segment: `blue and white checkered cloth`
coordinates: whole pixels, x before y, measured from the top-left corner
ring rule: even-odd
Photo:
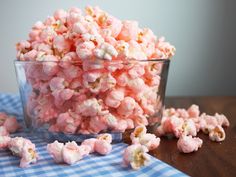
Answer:
[[[153,177],[164,176],[177,177],[188,176],[165,163],[151,156],[151,160],[148,166],[146,166],[137,171],[131,169],[122,165],[122,156],[123,150],[129,145],[122,143],[112,144],[113,148],[110,154],[105,156],[101,156],[97,154],[92,154],[86,157],[80,161],[76,164],[71,166],[62,164],[55,164],[51,156],[47,153],[46,148],[47,143],[43,140],[34,135],[29,134],[25,132],[21,132],[13,135],[14,136],[21,136],[25,137],[29,139],[36,144],[36,147],[39,154],[40,158],[36,164],[32,164],[30,167],[21,169],[19,166],[20,159],[18,157],[12,156],[9,150],[0,150],[0,177],[8,176],[6,177],[17,176],[40,176],[40,175],[44,177],[49,176],[76,176],[82,177],[93,176],[125,177],[138,176],[142,177],[149,176]],[[21,105],[19,97],[11,95],[0,94],[0,111],[2,111],[18,116],[22,115]]]

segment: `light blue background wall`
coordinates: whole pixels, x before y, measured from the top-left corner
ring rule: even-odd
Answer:
[[[21,39],[26,39],[30,28],[37,20],[43,20],[49,15],[53,14],[54,10],[58,8],[63,8],[67,9],[72,6],[76,6],[83,8],[88,4],[93,5],[97,5],[119,18],[124,19],[133,19],[139,21],[141,27],[150,27],[159,36],[164,34],[165,38],[177,47],[177,53],[171,63],[167,92],[168,96],[179,95],[236,95],[236,47],[235,43],[236,39],[236,14],[235,10],[236,4],[234,0],[98,0],[36,0],[0,0],[0,75],[0,92],[18,92],[14,72],[13,61],[15,57],[15,51],[14,44]]]

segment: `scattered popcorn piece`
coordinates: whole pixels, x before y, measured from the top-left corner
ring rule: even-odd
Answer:
[[[174,135],[178,138],[184,135],[186,136],[187,135],[196,136],[198,131],[202,130],[204,133],[209,134],[209,138],[214,141],[223,141],[225,138],[225,134],[224,130],[222,126],[228,127],[230,124],[227,118],[222,114],[220,114],[216,113],[214,116],[208,115],[205,113],[200,114],[199,106],[195,105],[191,105],[188,109],[189,110],[181,109],[176,109],[172,108],[164,110],[163,115],[160,126],[156,128],[156,134],[160,136],[170,133]],[[211,136],[210,134],[211,131]]]
[[[143,135],[140,137],[139,143],[142,145],[146,146],[148,150],[153,150],[157,148],[159,146],[160,142],[160,138],[157,137],[153,134],[148,133]]]
[[[102,155],[106,155],[110,153],[112,149],[112,145],[110,143],[109,144],[107,140],[99,139],[95,142],[95,151],[100,154]]]
[[[62,152],[64,145],[63,143],[59,143],[58,141],[54,141],[53,143],[47,145],[47,149],[48,153],[52,155],[54,160],[56,163],[60,163],[64,162],[62,154]]]
[[[0,136],[0,149],[3,148],[7,148],[10,140],[12,139],[8,136]]]
[[[2,126],[7,118],[8,117],[6,113],[2,112],[0,112],[0,126]]]
[[[219,142],[223,141],[225,138],[225,132],[223,128],[221,126],[217,125],[216,127],[211,130],[210,129],[209,136],[210,140],[214,141]]]
[[[17,131],[18,130],[20,126],[19,123],[18,123],[16,118],[14,117],[10,117],[6,119],[3,125],[9,133],[13,133]]]
[[[135,170],[137,170],[139,169],[143,166],[146,166],[150,160],[150,158],[147,153],[148,151],[148,149],[146,147],[139,144],[133,144],[135,145],[131,145],[126,148],[123,155],[123,161],[126,166],[130,166],[129,165]]]
[[[190,153],[198,150],[202,145],[203,141],[199,138],[194,138],[190,135],[187,136],[183,135],[185,136],[181,136],[177,143],[178,150],[181,152],[186,153]]]
[[[147,133],[146,134],[147,130],[145,126],[137,126],[133,132],[131,133],[130,138],[132,142],[132,144],[140,144],[146,147],[147,147],[148,150],[153,150],[157,148],[159,146],[160,142],[160,138],[157,137],[153,134]]]
[[[5,127],[6,126],[0,126],[0,136],[8,136],[9,134],[9,133]]]
[[[21,157],[20,166],[20,167],[24,168],[29,166],[32,163],[36,163],[39,157],[36,151],[35,145],[29,140],[21,137],[14,137],[16,138],[11,138],[9,142],[8,143],[8,148],[12,151],[13,155],[15,155]]]
[[[62,150],[62,154],[64,162],[70,165],[74,164],[83,158],[83,155],[80,148],[76,143],[77,142],[71,141],[73,142],[67,142],[64,146]]]
[[[90,147],[90,149],[89,153],[93,153],[95,150],[95,142],[98,140],[95,138],[90,138],[85,140],[80,144],[82,145],[86,145]]]
[[[145,126],[137,126],[132,133],[131,132],[130,138],[133,144],[135,144],[139,142],[139,138],[146,134],[147,130]]]
[[[101,134],[97,136],[97,139],[100,140],[104,140],[110,144],[112,143],[112,138],[111,134],[105,133],[103,134]]]

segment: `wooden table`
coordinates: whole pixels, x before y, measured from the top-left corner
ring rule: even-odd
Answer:
[[[221,143],[212,142],[208,138],[208,136],[202,133],[198,133],[198,135],[203,141],[203,146],[196,152],[188,154],[185,154],[178,152],[176,142],[177,144],[177,139],[173,139],[161,138],[161,143],[159,147],[155,150],[151,152],[152,155],[165,162],[171,165],[189,175],[195,177],[216,177],[220,176],[225,177],[236,177],[236,97],[171,97],[166,99],[166,107],[187,108],[192,104],[196,104],[200,106],[200,111],[205,112],[209,114],[214,114],[215,112],[222,113],[226,115],[230,122],[230,127],[225,129],[226,133],[226,139]]]

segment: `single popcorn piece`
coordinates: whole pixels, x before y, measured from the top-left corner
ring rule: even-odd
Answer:
[[[153,150],[157,148],[159,146],[160,142],[160,138],[157,137],[153,134],[148,133],[143,135],[142,135],[139,140],[139,143],[142,145],[146,146],[148,150]]]
[[[94,55],[99,58],[101,59],[112,60],[113,55],[115,58],[118,54],[118,53],[115,48],[111,45],[107,43],[102,43],[100,47],[94,50]]]
[[[98,140],[95,138],[90,138],[85,140],[80,144],[82,145],[86,145],[90,147],[90,149],[89,153],[93,153],[95,150],[95,142]]]
[[[7,118],[8,117],[6,113],[2,112],[0,112],[0,126],[2,126]]]
[[[209,136],[210,140],[214,141],[219,142],[223,141],[225,138],[225,132],[223,128],[221,126],[217,125],[216,127],[211,130],[210,129]]]
[[[95,143],[95,146],[94,147],[96,152],[102,155],[106,155],[110,153],[112,149],[112,145],[106,140],[102,139],[98,139]]]
[[[3,148],[7,148],[9,143],[11,139],[9,136],[0,136],[0,149]]]
[[[182,136],[181,136],[177,143],[178,150],[181,152],[186,153],[190,153],[196,151],[201,147],[203,142],[200,138],[195,138],[197,137],[193,138],[191,135],[185,136],[186,135]]]
[[[80,147],[76,144],[77,143],[73,141],[71,142],[67,142],[64,146],[62,150],[62,154],[64,162],[70,165],[74,164],[80,160],[82,159],[84,154],[82,153]]]
[[[145,126],[137,126],[132,133],[131,132],[130,138],[133,144],[135,144],[139,142],[139,138],[146,134],[147,130]]]
[[[101,106],[96,98],[90,98],[92,99],[88,99],[84,101],[84,102],[77,106],[77,112],[84,116],[94,116],[98,114],[100,111],[101,113]]]
[[[60,163],[64,162],[62,154],[62,152],[64,145],[63,143],[59,143],[58,141],[54,141],[53,143],[47,145],[47,149],[48,153],[52,155],[54,160],[56,163]]]
[[[108,142],[110,145],[112,142],[112,138],[111,134],[105,133],[103,134],[101,134],[97,136],[97,139],[100,140],[104,140]]]
[[[6,119],[3,125],[9,133],[13,133],[17,131],[20,127],[19,123],[18,123],[16,118],[14,117],[10,117]]]
[[[131,166],[134,170],[138,170],[139,169],[143,166],[145,166],[149,163],[150,159],[149,155],[147,154],[148,150],[146,147],[139,144],[133,144],[135,145],[131,145],[126,148],[123,155],[123,159],[124,165],[129,166]]]
[[[8,136],[9,134],[9,133],[5,127],[6,126],[0,126],[0,136]]]
[[[121,102],[124,98],[124,90],[112,90],[111,93],[110,91],[106,97],[105,102],[106,105],[114,108],[120,107],[119,106]]]
[[[127,21],[123,21],[123,25],[120,33],[118,36],[118,39],[126,41],[135,40],[137,39],[139,30],[138,26],[138,22],[136,21],[131,21],[125,20]]]
[[[29,140],[21,137],[17,137],[10,139],[10,140],[8,144],[8,148],[12,151],[13,155],[15,155],[21,157],[20,166],[20,167],[24,168],[29,166],[32,163],[36,163],[39,157],[36,151],[35,145]]]
[[[134,132],[131,133],[130,138],[132,142],[132,144],[140,144],[146,147],[147,147],[148,150],[153,150],[157,148],[159,146],[160,142],[160,138],[157,137],[153,134],[147,133],[146,134],[147,130],[145,126],[137,126],[134,131]]]

